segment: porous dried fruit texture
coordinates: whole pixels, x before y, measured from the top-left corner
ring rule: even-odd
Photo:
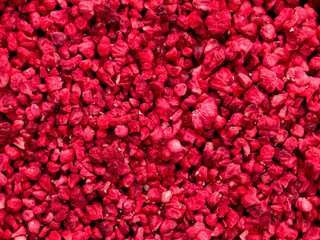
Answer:
[[[320,240],[320,138],[319,134],[320,92],[320,27],[317,13],[320,9],[320,1],[276,0],[192,0],[188,1],[166,0],[2,0],[0,7],[0,239],[89,240],[194,239],[198,240],[219,239],[264,240],[279,239]]]

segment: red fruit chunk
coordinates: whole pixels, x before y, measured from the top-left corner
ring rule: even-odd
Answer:
[[[262,103],[265,98],[265,95],[260,91],[256,85],[254,85],[247,91],[246,91],[244,95],[245,101],[259,105]]]
[[[79,1],[78,7],[79,11],[82,15],[85,18],[83,19],[89,20],[93,17],[95,13],[94,10],[94,4],[91,2],[85,1],[81,1],[80,3]]]
[[[271,41],[275,40],[276,36],[277,38],[276,30],[274,26],[275,25],[270,24],[266,24],[268,25],[265,25],[261,28],[260,33],[262,38],[267,41]]]
[[[252,83],[253,83],[251,79],[249,77],[242,73],[240,73],[238,74],[239,80],[240,82],[243,87],[247,88],[251,87]]]
[[[262,68],[259,72],[259,84],[266,92],[271,93],[275,91],[277,82],[277,78],[275,73],[265,68]]]
[[[3,172],[7,170],[9,165],[9,156],[7,154],[3,153],[1,153],[0,156],[0,172]]]
[[[1,0],[0,8],[0,239],[26,240],[31,239],[58,240],[121,239],[196,239],[200,240],[219,239],[261,240],[278,239],[320,239],[319,216],[320,139],[318,130],[320,106],[320,55],[320,28],[318,16],[320,5],[313,0],[304,1],[294,0],[195,0],[189,1],[167,0],[43,0],[37,1]]]
[[[165,219],[162,223],[160,228],[160,232],[163,233],[167,232],[174,229],[177,225],[177,223],[175,221],[167,219]]]
[[[206,219],[206,224],[208,224],[208,226],[213,227],[215,227],[217,223],[217,215],[215,214],[210,214],[206,216],[205,221]]]
[[[7,49],[1,48],[0,49],[0,88],[3,88],[7,86],[8,85],[11,72],[11,65],[8,60],[9,56],[9,53]]]
[[[319,71],[320,69],[320,57],[313,57],[310,61],[310,68],[315,69],[313,70]]]
[[[111,43],[109,38],[105,36],[103,36],[100,41],[97,47],[97,51],[100,56],[104,57],[109,55],[110,51]]]
[[[157,231],[161,225],[163,221],[162,217],[159,215],[151,215],[150,217],[149,215],[150,227],[152,231]]]
[[[195,110],[192,114],[192,120],[193,126],[197,129],[204,127],[207,128],[211,128],[216,116],[218,115],[217,111],[217,107],[214,99],[210,97],[201,103],[200,102],[197,106],[197,110]]]
[[[30,122],[31,121],[35,120],[41,116],[41,110],[38,105],[34,104],[31,105],[31,106],[26,109],[26,112],[27,118]]]
[[[233,210],[229,211],[229,212],[226,217],[226,222],[229,228],[233,228],[238,222],[240,218],[238,213],[236,211]]]
[[[8,180],[6,176],[4,174],[0,173],[0,186],[5,186],[7,184]]]
[[[314,240],[320,237],[320,227],[312,226],[314,227],[311,227],[307,233],[303,235],[303,239],[307,239]]]
[[[76,125],[78,125],[81,121],[82,120],[84,115],[82,111],[80,110],[82,109],[76,109],[72,111],[69,117],[69,123],[71,126]]]
[[[229,10],[223,10],[225,11],[221,11],[215,12],[211,14],[206,17],[205,24],[208,28],[208,29],[212,34],[213,35],[219,34],[223,34],[231,28],[231,15]]]
[[[75,157],[73,149],[67,149],[69,150],[64,150],[60,152],[60,162],[63,163],[67,163],[74,160]]]
[[[47,87],[50,92],[51,92],[62,89],[62,79],[59,77],[47,77],[46,80]]]
[[[87,126],[84,130],[83,132],[85,137],[84,138],[85,141],[90,141],[94,138],[95,132],[90,126]]]
[[[212,89],[229,92],[232,92],[232,86],[234,82],[234,77],[229,69],[225,68],[222,68],[216,72],[213,76],[213,78],[210,82],[210,86]]]
[[[190,13],[187,18],[188,20],[188,21],[190,28],[194,29],[195,28],[202,24],[203,21],[200,16],[199,17],[196,11],[194,11]]]
[[[175,94],[176,94],[181,97],[182,96],[184,96],[187,92],[187,85],[184,83],[181,83],[177,84],[174,88],[174,90]]]
[[[260,133],[263,135],[270,136],[275,136],[277,133],[280,127],[280,121],[278,117],[276,116],[271,117],[271,118],[266,116],[262,116],[259,120],[257,125]]]
[[[13,198],[8,199],[7,202],[7,206],[10,210],[14,212],[18,212],[22,207],[22,203],[21,199],[13,197]]]
[[[161,200],[161,193],[159,189],[155,188],[151,188],[148,192],[148,199],[153,202],[160,202]]]
[[[127,53],[129,51],[129,47],[128,47],[127,43],[121,40],[118,40],[115,44],[111,46],[111,51],[112,57],[124,57]]]
[[[255,196],[253,195],[248,194],[244,195],[241,199],[241,204],[246,208],[247,208],[256,204],[259,203],[259,199]]]
[[[196,222],[193,226],[188,228],[186,231],[186,232],[188,236],[188,237],[193,238],[195,238],[200,231],[205,229],[205,227],[204,223],[198,222]]]
[[[102,219],[103,217],[102,206],[99,204],[94,204],[96,205],[92,205],[86,206],[86,210],[88,213],[91,220],[95,220]]]
[[[205,56],[203,62],[203,64],[207,66],[208,68],[213,69],[217,68],[219,66],[224,62],[225,58],[225,50],[224,46],[220,44],[217,40],[213,39],[210,39],[207,44],[204,50],[204,54]]]
[[[126,126],[122,125],[117,125],[114,131],[115,131],[115,134],[119,137],[126,137],[128,134],[128,128]]]
[[[46,240],[52,240],[56,239],[57,240],[61,240],[61,234],[60,236],[59,232],[55,231],[51,231],[48,236],[47,238],[46,236]]]
[[[85,41],[87,42],[82,42],[84,43],[79,44],[78,48],[79,52],[83,54],[86,58],[91,59],[95,56],[95,45],[93,41]]]

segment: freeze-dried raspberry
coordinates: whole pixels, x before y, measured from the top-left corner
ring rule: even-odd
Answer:
[[[0,1],[0,193],[0,239],[138,239],[258,239],[319,239],[320,233],[318,226],[319,214],[320,140],[317,128],[319,124],[319,62],[320,30],[317,13],[319,6],[316,1],[280,0],[196,0],[188,1],[166,0],[92,0],[31,0]]]

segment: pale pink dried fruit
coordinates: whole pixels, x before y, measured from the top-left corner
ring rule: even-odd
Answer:
[[[161,200],[163,203],[167,203],[170,202],[171,198],[172,198],[172,194],[171,191],[164,191],[166,192],[162,192]]]
[[[6,199],[6,195],[2,193],[0,195],[0,209],[4,209],[5,207]]]
[[[169,141],[168,140],[167,146],[168,150],[173,153],[178,153],[182,151],[183,150],[183,146],[182,146],[180,141],[177,139],[173,139]]]
[[[40,224],[39,220],[35,219],[34,219],[28,222],[28,229],[31,233],[38,234],[40,230]]]
[[[295,205],[297,208],[298,209],[304,212],[308,212],[312,211],[313,207],[312,203],[308,200],[304,198],[298,198]]]
[[[193,0],[192,3],[193,6],[197,9],[210,12],[212,11],[212,2],[207,0]]]
[[[295,124],[291,130],[291,134],[297,137],[303,137],[304,135],[304,131],[303,127],[299,124]]]

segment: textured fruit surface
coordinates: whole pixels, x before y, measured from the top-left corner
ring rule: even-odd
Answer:
[[[318,16],[320,1],[276,0],[0,0],[0,239],[29,240],[90,240],[107,239],[149,240],[172,239],[184,240],[233,239],[250,240],[289,239],[320,240],[320,133],[318,129],[320,113],[320,28]]]

